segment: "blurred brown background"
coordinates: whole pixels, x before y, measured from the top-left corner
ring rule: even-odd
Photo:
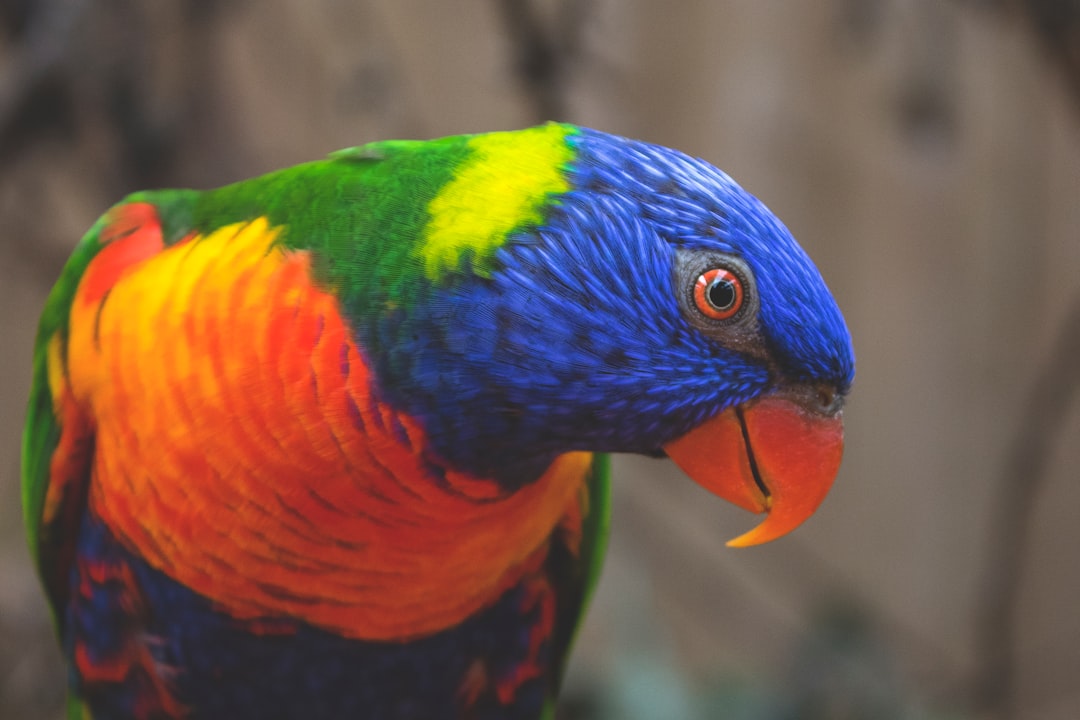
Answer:
[[[1074,720],[1080,716],[1080,402],[1080,7],[1073,1],[823,0],[809,4],[782,1],[512,0],[186,0],[0,0],[0,505],[0,719],[59,718],[64,673],[24,544],[19,505],[19,444],[36,317],[65,256],[97,215],[127,192],[146,187],[219,185],[374,139],[518,128],[552,117],[673,146],[721,166],[776,211],[814,257],[846,313],[858,356],[858,379],[847,410],[848,450],[838,483],[820,512],[796,534],[766,547],[736,551],[722,545],[754,520],[701,491],[666,462],[619,459],[611,559],[571,669],[564,718],[665,718],[1008,718]]]

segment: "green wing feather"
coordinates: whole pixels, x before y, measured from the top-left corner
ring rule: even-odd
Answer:
[[[413,284],[402,268],[411,266],[415,243],[428,219],[426,204],[454,175],[456,167],[473,153],[466,135],[423,142],[397,141],[377,143],[336,153],[330,159],[303,164],[210,191],[162,190],[132,194],[99,219],[76,248],[48,298],[40,322],[34,350],[32,387],[24,431],[22,481],[24,517],[29,545],[55,613],[65,603],[67,576],[89,479],[89,457],[80,475],[77,461],[61,444],[74,418],[60,417],[49,377],[49,345],[59,341],[61,363],[65,357],[70,309],[83,274],[102,247],[100,238],[114,210],[133,203],[149,203],[157,209],[164,245],[174,244],[193,231],[207,233],[225,225],[264,215],[273,225],[288,226],[282,241],[288,247],[319,249],[318,257],[334,260],[314,269],[324,282],[337,288],[350,313],[360,318],[387,293],[404,301]],[[68,478],[51,477],[55,465],[66,467]],[[365,237],[356,237],[356,228],[366,228]]]
[[[136,193],[119,204],[150,203],[158,210],[164,244],[176,243],[193,231],[205,233],[231,223],[265,215],[272,224],[289,227],[281,241],[289,247],[318,249],[315,257],[332,260],[313,269],[323,282],[336,288],[348,312],[357,318],[391,298],[406,305],[414,282],[402,269],[415,265],[418,239],[429,220],[428,205],[471,154],[470,135],[425,142],[385,142],[343,151],[326,160],[309,163],[211,191],[171,190]],[[66,413],[58,411],[57,389],[50,385],[49,346],[60,343],[59,357],[64,358],[70,310],[82,277],[102,246],[99,239],[110,220],[107,213],[87,232],[66,265],[44,308],[34,349],[33,381],[23,441],[22,494],[28,541],[60,629],[79,524],[85,505],[93,438],[88,424],[80,446],[85,455],[73,458],[64,433],[74,427]],[[596,586],[606,550],[610,520],[610,458],[597,453],[588,483],[589,507],[583,521],[579,560],[567,582],[566,596],[577,609],[561,619],[554,638],[555,684],[560,683],[569,652]],[[554,716],[554,693],[545,707],[545,718]],[[68,708],[72,717],[83,716],[77,703]],[[362,239],[354,236],[357,227],[370,230]],[[65,469],[61,477],[54,477],[57,465]]]
[[[68,332],[69,310],[83,273],[99,249],[98,236],[107,222],[104,216],[85,235],[66,264],[59,279],[48,296],[40,321],[34,348],[32,385],[23,437],[22,493],[24,516],[29,546],[54,611],[55,622],[60,623],[58,612],[63,602],[71,550],[89,479],[88,466],[82,477],[73,477],[63,486],[59,501],[60,509],[45,519],[45,506],[51,480],[51,465],[60,443],[64,420],[57,415],[55,398],[49,382],[48,347],[54,339],[64,346]]]
[[[583,539],[582,556],[586,562],[584,574],[585,580],[581,612],[579,617],[583,618],[591,601],[599,580],[608,544],[611,519],[611,460],[609,454],[597,453],[595,457],[589,482],[589,492],[590,512],[586,522]],[[580,619],[570,640],[571,644],[580,626]]]
[[[571,649],[581,626],[598,583],[608,543],[611,515],[610,455],[597,453],[594,458],[588,482],[588,512],[583,522],[580,556],[580,563],[574,576],[563,581],[572,585],[563,597],[576,598],[578,605],[577,612],[569,614],[556,629],[554,638],[556,663],[553,674],[555,684],[551,689],[541,717],[545,720],[549,720],[554,717],[557,697]]]

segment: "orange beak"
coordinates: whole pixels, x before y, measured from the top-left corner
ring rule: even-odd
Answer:
[[[843,450],[843,427],[840,412],[830,416],[814,412],[789,399],[773,396],[751,403],[731,408],[664,446],[665,452],[696,482],[721,497],[752,512],[769,514],[756,528],[726,543],[733,547],[744,547],[768,542],[791,532],[813,514],[828,492],[839,468]]]

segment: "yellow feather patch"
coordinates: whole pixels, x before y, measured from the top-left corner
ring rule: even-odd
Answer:
[[[53,408],[55,413],[59,414],[63,395],[67,390],[67,383],[63,355],[63,346],[60,334],[56,332],[48,342],[46,352],[46,360],[48,384],[53,401]]]
[[[468,140],[473,153],[460,167],[455,178],[444,186],[428,206],[430,217],[421,248],[427,276],[436,281],[444,272],[458,269],[464,251],[472,251],[477,262],[476,273],[487,274],[486,260],[505,241],[507,234],[516,228],[542,221],[542,207],[550,195],[566,192],[570,187],[562,169],[572,160],[573,151],[566,141],[568,132],[566,126],[550,123],[542,126],[521,131],[478,135]]]

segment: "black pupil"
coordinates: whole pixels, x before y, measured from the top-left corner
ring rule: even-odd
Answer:
[[[736,300],[736,291],[731,278],[723,277],[716,280],[708,287],[706,295],[709,302],[716,310],[724,311],[731,309]]]

